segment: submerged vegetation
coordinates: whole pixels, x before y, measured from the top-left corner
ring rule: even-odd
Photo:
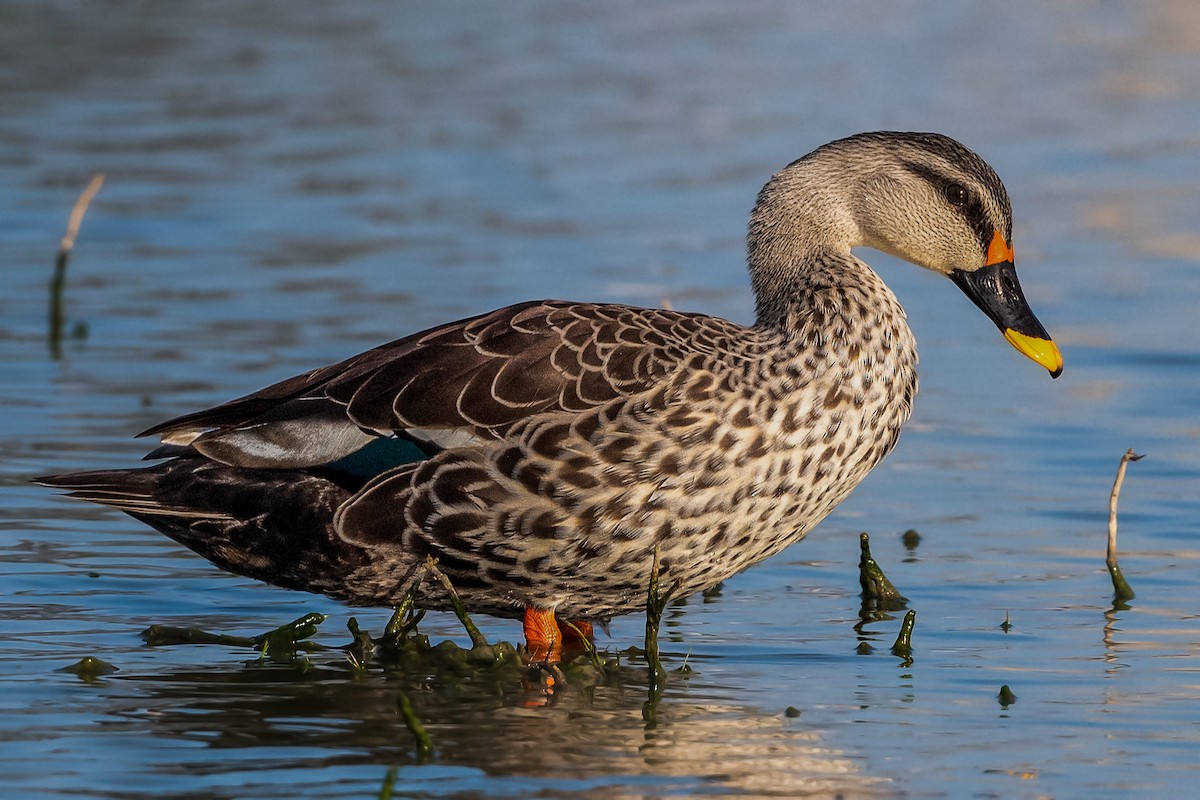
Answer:
[[[648,581],[644,645],[615,652],[599,652],[587,636],[579,636],[583,646],[557,663],[537,663],[524,648],[504,641],[489,641],[472,620],[451,583],[432,558],[426,562],[379,635],[364,630],[354,616],[347,619],[348,643],[330,646],[313,640],[327,616],[311,612],[269,631],[251,635],[216,633],[196,628],[152,625],[141,634],[147,645],[156,647],[192,644],[213,644],[255,651],[258,666],[298,670],[296,680],[338,666],[330,654],[341,652],[353,682],[372,674],[381,675],[391,698],[397,743],[410,754],[410,763],[427,764],[438,759],[439,710],[445,699],[473,695],[501,699],[502,705],[526,708],[555,705],[564,691],[572,691],[590,705],[601,686],[626,694],[630,689],[643,695],[641,721],[648,736],[663,724],[659,706],[671,682],[694,675],[686,657],[668,669],[659,645],[659,630],[665,611],[672,606],[673,586],[661,586],[657,556]],[[447,592],[470,645],[462,646],[449,640],[434,644],[418,629],[426,613],[418,607],[420,590],[425,581],[437,581]],[[863,623],[892,619],[883,610],[905,602],[871,556],[865,533],[861,539],[863,600]],[[916,613],[908,611],[891,651],[907,665],[912,664],[912,635]],[[89,683],[117,669],[90,656],[62,671],[72,671]],[[377,797],[394,798],[399,771],[393,766],[382,779]],[[800,707],[789,706],[783,716],[794,720],[803,714]],[[326,653],[320,662],[309,661],[314,653]],[[704,593],[710,600],[718,593]]]
[[[860,548],[859,579],[862,590],[863,612],[882,612],[903,610],[906,606],[907,600],[893,585],[871,554],[868,534],[864,531],[860,536]]]
[[[326,617],[318,613],[308,613],[278,628],[254,635],[231,635],[194,628],[153,625],[141,634],[149,646],[213,644],[257,650],[258,661],[298,664],[303,675],[311,668],[310,653],[341,651],[352,674],[365,676],[368,672],[381,671],[395,690],[395,714],[412,738],[415,763],[427,763],[435,757],[437,731],[429,732],[421,708],[429,709],[429,691],[457,693],[470,687],[504,696],[520,691],[519,706],[552,705],[559,693],[570,690],[588,697],[599,687],[643,687],[642,719],[648,731],[659,725],[658,709],[670,680],[694,674],[686,659],[669,671],[659,647],[659,628],[674,588],[660,586],[657,557],[649,578],[643,648],[633,647],[617,652],[599,652],[587,636],[580,636],[581,647],[558,663],[535,663],[526,649],[504,641],[489,642],[472,620],[452,584],[433,559],[428,559],[378,637],[361,628],[355,616],[346,621],[350,641],[333,647],[312,640]],[[436,581],[445,589],[470,643],[466,648],[450,640],[434,644],[418,628],[426,612],[416,606],[423,582]],[[861,539],[864,622],[892,619],[881,611],[905,602],[871,556],[865,533]],[[911,664],[911,638],[915,616],[910,610],[891,651]],[[389,771],[378,796],[392,797],[396,774]],[[101,674],[83,660],[78,666],[79,674]],[[799,716],[799,709],[793,709],[787,716]]]
[[[658,644],[658,632],[663,612],[669,598],[660,593],[659,578],[659,552],[655,548],[648,590],[648,596],[646,609],[645,652],[646,659],[650,672],[650,691],[660,690],[667,676],[661,662]]]
[[[74,664],[61,668],[56,671],[76,674],[82,680],[89,683],[94,681],[99,677],[117,672],[119,668],[105,661],[92,656],[85,656]]]
[[[143,631],[141,635],[146,644],[152,646],[162,646],[184,644],[215,644],[238,647],[250,647],[260,650],[260,657],[291,657],[298,651],[312,651],[326,648],[313,642],[304,641],[315,634],[319,625],[326,620],[326,615],[311,612],[278,628],[254,636],[246,637],[210,633],[197,628],[153,625]]]
[[[904,617],[901,628],[891,649],[892,654],[902,658],[907,666],[912,663],[912,653],[911,638],[915,623],[916,611],[909,609]]]

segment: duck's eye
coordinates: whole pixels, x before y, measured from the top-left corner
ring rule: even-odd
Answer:
[[[967,203],[969,196],[968,190],[960,184],[952,183],[945,187],[944,191],[944,195],[949,203],[957,207],[963,206]]]

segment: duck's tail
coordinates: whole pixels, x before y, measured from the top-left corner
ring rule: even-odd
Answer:
[[[358,488],[321,471],[267,470],[227,466],[196,456],[174,458],[149,468],[72,473],[38,478],[37,483],[68,490],[70,496],[119,509],[181,543],[222,569],[287,588],[321,593],[353,603],[351,575],[368,564],[366,551],[339,538],[333,524],[335,510]]]

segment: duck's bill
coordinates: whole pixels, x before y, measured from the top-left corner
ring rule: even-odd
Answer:
[[[1049,371],[1052,378],[1057,378],[1062,373],[1063,363],[1060,351],[1031,310],[1022,292],[1012,260],[992,263],[973,271],[953,270],[949,275],[960,288],[997,326],[1007,339],[1017,350]]]

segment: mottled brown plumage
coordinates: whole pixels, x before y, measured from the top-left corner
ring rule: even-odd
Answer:
[[[600,619],[643,608],[654,549],[661,555],[661,585],[680,596],[712,585],[796,542],[831,511],[890,450],[908,416],[917,385],[915,344],[898,301],[876,274],[849,250],[864,243],[953,277],[1022,350],[1056,373],[1048,339],[1032,315],[992,240],[1009,241],[1011,224],[1008,196],[991,168],[956,142],[935,134],[877,133],[834,142],[784,168],[761,191],[749,228],[749,266],[757,301],[757,321],[749,327],[704,315],[618,305],[545,301],[517,305],[415,334],[208,410],[173,419],[146,432],[163,437],[162,463],[145,469],[59,476],[44,481],[126,511],[229,570],[288,587],[321,592],[355,604],[390,605],[398,601],[426,556],[434,555],[471,610],[508,617],[539,608],[569,619]],[[437,582],[426,582],[421,602],[430,608],[447,606]]]

